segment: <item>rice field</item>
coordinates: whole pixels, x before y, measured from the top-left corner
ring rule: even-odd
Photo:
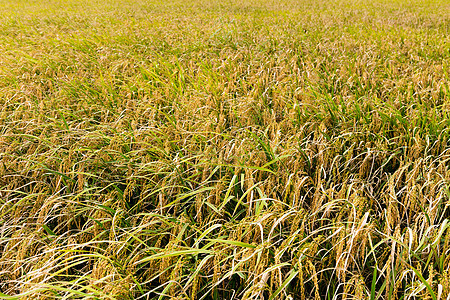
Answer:
[[[177,1],[117,0],[0,0],[0,299],[243,299],[287,300],[324,299],[450,299],[450,2],[446,0],[210,0]]]

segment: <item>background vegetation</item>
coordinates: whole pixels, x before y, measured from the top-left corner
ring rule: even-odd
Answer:
[[[450,132],[450,3],[446,0],[302,1],[224,0],[167,1],[119,0],[82,1],[0,0],[0,292],[3,299],[445,299],[450,293],[450,233],[449,228]]]

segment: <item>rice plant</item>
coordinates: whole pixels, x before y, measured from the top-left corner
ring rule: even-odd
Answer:
[[[448,299],[450,292],[450,148],[450,3],[445,0],[280,0],[178,1],[110,0],[88,1],[0,0],[0,227],[0,299],[317,299]]]

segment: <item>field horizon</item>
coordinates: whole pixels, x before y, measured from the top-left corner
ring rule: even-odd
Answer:
[[[0,0],[0,299],[269,299],[399,299],[450,299],[450,140],[450,2],[443,0],[317,0],[238,0],[150,1],[112,0],[24,1]]]

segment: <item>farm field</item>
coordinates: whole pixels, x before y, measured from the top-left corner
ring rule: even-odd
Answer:
[[[175,1],[113,0],[0,0],[0,299],[269,299],[450,299],[450,2],[446,0],[272,0]]]

